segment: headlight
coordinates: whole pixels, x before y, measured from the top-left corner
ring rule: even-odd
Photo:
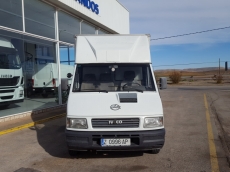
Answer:
[[[145,118],[143,127],[146,128],[151,128],[162,127],[163,125],[163,117],[154,117],[150,118]]]
[[[66,124],[67,128],[84,129],[87,129],[88,128],[87,121],[86,119],[75,119],[67,118],[67,126]]]

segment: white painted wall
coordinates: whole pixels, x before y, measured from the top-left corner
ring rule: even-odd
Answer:
[[[90,22],[96,21],[105,26],[109,28],[115,32],[121,34],[128,34],[130,33],[129,22],[129,11],[116,0],[91,0],[93,1],[97,4],[99,5],[99,15],[98,15],[82,5],[77,1],[75,0],[57,0],[60,2],[79,12],[84,15],[90,18],[91,20]]]

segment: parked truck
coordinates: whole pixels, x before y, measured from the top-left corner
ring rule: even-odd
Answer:
[[[55,89],[58,84],[58,77],[57,64],[55,63],[53,63],[39,62],[42,61],[48,61],[44,59],[38,59],[36,60],[41,60],[38,62],[36,62],[40,65],[36,65],[33,76],[32,77],[32,88],[34,92],[41,93],[41,94],[44,98],[48,97],[49,94],[54,94]],[[61,64],[60,66],[61,72],[61,79],[68,79],[67,76],[68,73],[73,73],[74,69],[74,67],[73,66]]]
[[[74,155],[79,151],[96,150],[94,151],[113,150],[130,150],[149,151],[152,153],[158,153],[163,146],[165,141],[165,134],[163,108],[153,71],[150,53],[149,37],[146,35],[82,35],[76,37],[76,64],[68,100],[67,108],[66,131],[66,140],[70,156]]]
[[[24,100],[24,82],[22,68],[19,56],[17,50],[11,42],[11,41],[5,38],[1,37],[0,38],[0,108],[5,108],[9,106],[10,104],[15,103],[23,102]]]

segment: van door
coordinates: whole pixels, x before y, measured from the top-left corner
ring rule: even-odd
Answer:
[[[52,65],[48,63],[48,64],[43,65],[41,64],[37,65],[35,70],[34,77],[34,87],[37,88],[35,87],[39,88],[44,87],[42,88],[47,87],[53,87],[52,76]]]

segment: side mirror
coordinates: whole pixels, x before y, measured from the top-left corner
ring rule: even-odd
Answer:
[[[167,87],[167,78],[165,77],[161,77],[160,80],[160,89],[166,89]]]
[[[70,73],[68,73],[67,76],[67,78],[71,78],[73,75]]]

